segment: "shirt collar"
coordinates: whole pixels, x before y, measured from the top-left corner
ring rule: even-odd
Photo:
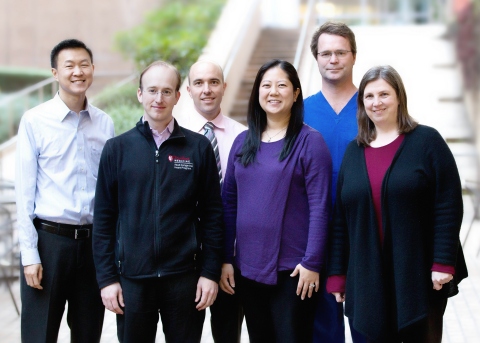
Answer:
[[[214,120],[208,120],[196,111],[194,111],[191,116],[190,121],[191,119],[191,127],[197,132],[201,132],[203,129],[204,125],[208,122],[212,122],[216,128],[224,129],[225,127],[225,123],[223,115],[221,111]]]
[[[53,99],[53,102],[55,106],[55,114],[57,117],[59,121],[63,121],[69,113],[73,111],[68,108],[68,107],[60,97],[58,92],[57,92]],[[90,107],[89,102],[88,104],[88,99],[86,99],[86,104],[85,109],[79,112],[81,113],[79,114],[84,113],[90,116],[91,111],[89,111]]]
[[[170,122],[167,125],[165,129],[161,132],[159,132],[155,129],[154,129],[150,126],[151,131],[154,136],[159,136],[163,135],[168,132],[170,134],[173,132],[174,128],[174,118],[172,118]],[[142,122],[143,124],[146,120],[144,115],[142,118]]]

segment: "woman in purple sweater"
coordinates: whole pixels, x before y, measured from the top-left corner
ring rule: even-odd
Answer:
[[[251,342],[310,342],[312,336],[315,294],[319,288],[319,272],[324,262],[330,199],[331,159],[327,146],[319,132],[303,124],[303,100],[300,82],[295,68],[286,61],[272,60],[261,67],[255,79],[249,103],[247,120],[249,129],[238,136],[231,149],[223,190],[223,198],[226,228],[225,245],[225,258],[220,285],[225,292],[232,294],[237,290],[243,306]]]

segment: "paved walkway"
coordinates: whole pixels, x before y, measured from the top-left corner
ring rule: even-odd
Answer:
[[[436,127],[447,140],[455,156],[462,180],[477,180],[475,150],[471,142],[473,137],[461,99],[461,83],[452,43],[439,38],[446,30],[443,26],[397,26],[393,27],[354,27],[357,38],[358,53],[354,77],[357,86],[362,76],[371,66],[379,64],[390,64],[398,70],[402,77],[407,90],[410,113],[421,123]],[[476,252],[480,247],[480,221],[474,221],[464,249],[470,276],[460,284],[460,294],[449,301],[444,319],[444,343],[471,343],[479,341],[480,333],[480,258]],[[20,322],[3,282],[0,286],[0,342],[9,343],[20,342],[19,326]],[[115,317],[109,311],[106,315],[102,342],[116,342]],[[465,238],[473,216],[473,207],[471,197],[466,194],[464,198],[465,210],[464,220],[461,232],[461,241]],[[207,343],[213,342],[207,313],[202,342]],[[63,321],[58,342],[69,342],[69,333],[67,325]],[[304,88],[320,89],[318,78]],[[14,286],[16,299],[19,303],[18,282]],[[164,342],[160,326],[157,342]],[[249,342],[245,326],[242,342]],[[315,65],[311,72],[318,74]],[[352,341],[347,335],[347,343]]]

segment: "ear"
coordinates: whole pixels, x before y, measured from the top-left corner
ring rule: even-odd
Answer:
[[[51,68],[51,71],[53,76],[56,81],[58,81],[58,72],[56,68]]]
[[[191,90],[190,86],[187,86],[187,91],[189,94],[192,99],[193,97],[191,91]]]
[[[177,92],[176,93],[176,97],[175,106],[177,104],[180,98],[181,94],[179,91]]]
[[[297,88],[294,93],[294,101],[295,103],[300,93],[300,89],[298,88]]]
[[[137,98],[140,103],[142,103],[143,95],[142,96],[142,91],[139,87],[137,90]]]

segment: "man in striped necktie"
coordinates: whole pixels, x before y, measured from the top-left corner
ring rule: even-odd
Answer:
[[[210,139],[214,150],[220,177],[221,185],[225,174],[229,153],[234,140],[239,133],[246,130],[245,126],[222,114],[220,107],[227,84],[225,83],[222,68],[214,62],[203,60],[192,65],[188,74],[189,84],[187,89],[193,100],[195,111],[182,118],[177,118],[181,126],[204,135]],[[216,301],[210,308],[211,316],[212,334],[215,342],[234,343],[240,342],[240,337],[243,318],[243,312],[238,302],[236,295],[228,295],[219,289]]]

